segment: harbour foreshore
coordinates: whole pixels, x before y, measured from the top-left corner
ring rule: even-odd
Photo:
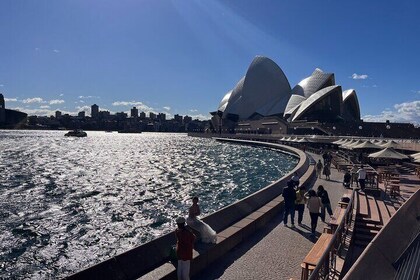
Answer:
[[[300,160],[293,170],[272,184],[246,197],[203,218],[204,222],[208,223],[218,234],[217,244],[208,245],[200,244],[195,248],[191,269],[192,276],[200,272],[267,223],[283,210],[283,199],[281,195],[283,188],[294,172],[298,173],[301,178],[301,184],[312,185],[315,178],[315,171],[311,161],[307,154],[300,150],[289,146],[264,142],[233,139],[215,139],[222,141],[250,145],[270,147],[294,155]],[[176,279],[176,268],[171,262],[171,248],[176,242],[174,233],[168,233],[156,239],[67,277],[69,279]]]

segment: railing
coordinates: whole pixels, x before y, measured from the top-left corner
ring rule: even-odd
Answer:
[[[345,242],[344,236],[347,234],[352,221],[353,215],[353,208],[354,204],[355,190],[353,190],[352,194],[343,219],[340,223],[331,240],[325,251],[314,269],[311,274],[309,280],[324,279],[329,279],[328,274],[329,276],[330,271],[335,271],[336,259],[337,253]]]

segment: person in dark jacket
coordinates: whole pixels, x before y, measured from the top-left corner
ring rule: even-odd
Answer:
[[[322,204],[321,211],[321,219],[324,223],[325,221],[325,209],[327,209],[327,211],[330,216],[330,218],[334,218],[332,216],[333,214],[329,198],[328,193],[324,188],[322,185],[319,185],[317,189],[317,195],[321,200]]]
[[[285,207],[284,208],[284,226],[287,226],[288,215],[290,214],[291,220],[291,227],[294,228],[294,220],[295,208],[296,192],[294,188],[294,184],[291,180],[287,182],[287,187],[283,189],[283,191],[282,195],[284,198]]]

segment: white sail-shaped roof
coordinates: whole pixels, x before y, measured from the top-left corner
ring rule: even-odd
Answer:
[[[239,119],[246,119],[257,112],[262,112],[264,116],[269,113],[272,114],[283,114],[291,91],[290,85],[285,75],[278,65],[268,58],[261,56],[257,56],[251,64],[245,76],[241,79],[233,90],[224,112],[224,118],[229,114],[238,115]],[[278,103],[278,106],[267,106],[270,102],[274,105]]]
[[[295,86],[292,90],[292,95],[298,95],[306,97],[304,98],[308,98],[313,94],[321,89],[335,84],[334,73],[324,73],[320,68],[316,68],[312,75],[304,79]]]

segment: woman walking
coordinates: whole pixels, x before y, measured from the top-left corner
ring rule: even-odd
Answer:
[[[325,209],[327,209],[327,211],[330,216],[331,219],[333,214],[331,207],[330,201],[329,198],[328,193],[324,188],[322,185],[319,185],[317,189],[317,194],[319,198],[320,198],[322,203],[321,210],[321,219],[324,223],[325,221]]]
[[[298,225],[301,226],[302,226],[302,222],[303,218],[304,208],[306,201],[305,192],[305,188],[304,186],[300,186],[296,193],[295,209],[298,211]]]
[[[326,177],[326,180],[330,180],[330,176],[331,172],[330,170],[330,166],[329,164],[325,164],[323,169],[323,173]]]
[[[309,236],[315,236],[315,232],[317,225],[318,218],[320,209],[322,205],[320,198],[317,196],[315,191],[313,190],[309,190],[309,192],[304,196],[307,196],[308,200],[307,201],[307,207],[309,211],[311,220],[311,235]]]
[[[317,164],[316,165],[316,173],[318,178],[321,178],[323,167],[323,165],[320,159],[319,159]]]

